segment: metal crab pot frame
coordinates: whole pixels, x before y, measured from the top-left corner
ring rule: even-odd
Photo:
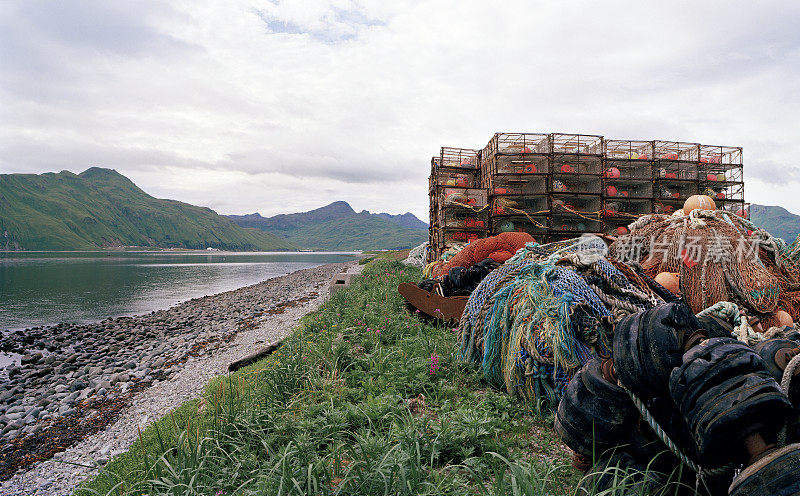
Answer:
[[[686,199],[695,194],[709,194],[724,211],[747,215],[747,205],[744,200],[743,155],[742,148],[675,141],[606,139],[598,135],[559,133],[506,133],[495,133],[482,149],[442,147],[438,156],[432,158],[429,182],[430,208],[430,241],[429,260],[435,260],[447,246],[502,232],[524,230],[536,236],[537,241],[546,242],[564,239],[586,232],[615,234],[638,216],[650,213],[671,213],[682,208]],[[452,210],[461,200],[473,211],[469,214]],[[464,194],[464,190],[483,192]],[[480,227],[484,218],[486,229]]]

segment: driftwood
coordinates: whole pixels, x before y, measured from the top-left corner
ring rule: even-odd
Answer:
[[[269,355],[279,348],[283,344],[283,339],[280,340],[265,347],[255,352],[229,364],[228,368],[229,372],[233,372],[253,363]]]

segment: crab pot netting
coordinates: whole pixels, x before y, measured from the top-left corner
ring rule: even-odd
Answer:
[[[618,237],[610,248],[611,256],[627,261],[639,262],[647,276],[654,277],[661,272],[672,272],[680,274],[680,292],[695,313],[721,301],[731,301],[762,317],[762,326],[765,330],[776,323],[773,312],[779,308],[789,313],[796,321],[799,317],[800,291],[800,248],[796,239],[790,246],[757,227],[747,220],[728,212],[705,210],[696,210],[690,215],[669,216],[656,214],[644,216],[631,224],[629,234]]]

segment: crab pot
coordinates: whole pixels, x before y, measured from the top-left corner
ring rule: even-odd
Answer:
[[[648,169],[647,161],[653,160],[653,148],[654,146],[652,141],[618,140],[604,140],[604,158],[610,162],[619,162],[620,164],[638,164],[638,167],[635,165],[629,165],[633,167]]]
[[[558,194],[553,193],[550,198],[550,210],[553,215],[559,214],[566,215],[582,215],[599,218],[599,214],[602,206],[602,201],[599,196],[589,195],[580,195]]]
[[[553,133],[550,135],[551,149],[551,153],[555,155],[589,156],[600,157],[603,155],[603,137],[596,135]]]
[[[479,154],[479,150],[462,148],[448,147],[442,147],[440,150],[440,158],[437,167],[469,169],[478,170],[480,161]]]
[[[450,169],[439,168],[434,173],[434,185],[441,186],[471,188],[476,188],[480,187],[480,177],[477,170],[471,171],[461,171]]]
[[[486,231],[489,226],[489,222],[488,209],[484,209],[479,211],[475,211],[455,205],[456,206],[442,207],[441,226],[450,229],[475,230]]]
[[[496,133],[483,150],[483,154],[494,155],[546,155],[551,152],[550,135],[537,133]]]
[[[444,228],[442,231],[443,243],[445,250],[450,247],[458,243],[467,243],[472,242],[487,236],[487,230],[480,231],[457,229],[452,229]]]
[[[499,174],[539,175],[543,175],[549,173],[549,159],[548,155],[534,154],[504,155],[495,154],[497,155],[490,155],[483,163],[490,175]]]
[[[549,214],[549,200],[547,196],[542,195],[538,196],[521,196],[517,197],[501,196],[493,197],[491,204],[490,215],[493,217],[499,217],[511,215],[545,215]]]
[[[448,187],[443,188],[437,200],[440,208],[447,206],[456,204],[468,208],[479,209],[487,206],[487,197],[486,190],[481,188],[457,188]]]
[[[489,195],[493,197],[500,196],[504,196],[517,197],[522,196],[545,195],[547,192],[547,178],[543,175],[534,176],[518,175],[493,175],[491,183],[489,187]]]
[[[657,181],[654,182],[654,199],[667,203],[677,203],[682,207],[686,199],[693,195],[699,194],[700,191],[698,182],[694,181],[671,180]]]
[[[626,179],[620,178],[618,179],[604,179],[602,182],[602,194],[604,198],[632,198],[649,199],[653,197],[653,182],[649,180]]]
[[[599,216],[580,215],[580,216],[568,213],[562,214],[552,214],[550,222],[550,230],[554,232],[575,234],[579,235],[585,233],[599,233],[602,229],[602,223]]]
[[[567,194],[578,195],[585,194],[600,195],[602,191],[602,182],[599,175],[593,175],[566,173],[551,174],[549,189],[554,194]]]
[[[604,220],[610,220],[617,224],[622,221],[627,225],[635,220],[642,215],[648,214],[652,212],[652,201],[643,199],[617,198],[607,199],[603,200],[602,216]]]
[[[681,142],[657,140],[653,142],[653,159],[659,162],[683,162],[692,163],[696,165],[699,161],[700,145],[696,143]]]
[[[738,147],[711,145],[700,145],[699,154],[699,163],[711,166],[730,166],[734,168],[741,168],[743,164],[743,157],[742,148]]]
[[[549,218],[545,215],[536,215],[532,216],[518,215],[509,215],[507,216],[493,216],[491,223],[490,234],[494,235],[507,232],[525,232],[534,236],[546,234],[549,228]]]

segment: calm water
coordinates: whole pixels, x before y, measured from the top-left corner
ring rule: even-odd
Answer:
[[[144,252],[26,252],[22,253],[0,253],[0,330],[15,329],[65,322],[91,322],[114,316],[141,314],[168,307],[188,299],[235,289],[298,270],[323,264],[353,260],[353,254],[340,253]]]

